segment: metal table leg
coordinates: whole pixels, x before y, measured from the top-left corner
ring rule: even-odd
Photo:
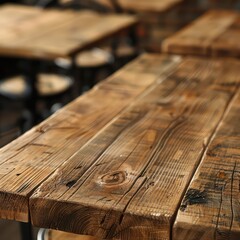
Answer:
[[[38,123],[37,104],[38,95],[37,86],[37,78],[39,70],[39,66],[40,62],[36,60],[31,60],[27,62],[28,64],[28,69],[26,74],[27,82],[28,85],[30,89],[30,97],[28,101],[27,102],[27,106],[32,116],[32,125],[34,125]]]

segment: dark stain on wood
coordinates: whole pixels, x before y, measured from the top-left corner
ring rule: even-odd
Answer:
[[[180,207],[181,212],[182,211],[185,211],[188,205],[202,204],[206,204],[207,202],[207,194],[205,190],[203,191],[198,190],[196,189],[192,189],[190,188],[185,195],[183,202]]]
[[[73,181],[69,181],[66,185],[69,189],[70,188],[78,181],[76,180],[71,180]]]

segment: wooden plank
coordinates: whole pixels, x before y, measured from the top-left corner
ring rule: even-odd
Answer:
[[[187,54],[208,56],[212,55],[212,47],[216,48],[218,42],[221,42],[221,37],[228,29],[238,19],[239,15],[237,12],[231,11],[217,10],[213,10],[208,12],[198,19],[189,25],[172,36],[163,41],[162,46],[162,50],[163,52],[179,54]],[[231,43],[231,36],[229,36],[229,40]],[[216,50],[214,50],[214,55],[216,55]],[[233,46],[237,48],[237,45]],[[218,56],[222,56],[219,53]],[[224,43],[226,44],[226,40]],[[217,41],[217,43],[214,42]]]
[[[184,239],[189,240],[196,239],[200,240],[217,239],[223,239],[240,240],[240,175],[240,128],[239,123],[240,117],[239,115],[240,97],[239,93],[232,105],[228,114],[225,118],[213,141],[210,145],[206,155],[204,159],[200,165],[189,186],[183,200],[175,222],[173,234],[173,240],[180,240]]]
[[[47,58],[52,59],[59,57],[66,57],[80,50],[87,48],[93,44],[104,39],[129,28],[133,26],[137,23],[137,17],[125,15],[108,15],[100,14],[90,11],[73,11],[67,10],[63,11],[57,10],[44,10],[27,7],[23,8],[16,5],[0,8],[0,14],[6,17],[0,17],[0,52],[1,54],[25,57]],[[26,14],[21,10],[27,8]],[[33,10],[32,14],[29,13],[31,8]],[[9,19],[10,24],[5,20]]]
[[[165,240],[170,238],[173,221],[183,194],[213,135],[234,95],[240,80],[239,71],[240,63],[233,60],[203,60],[195,58],[184,58],[175,70],[164,82],[159,83],[146,91],[144,96],[140,98],[83,146],[50,177],[30,198],[30,211],[32,223],[37,226],[63,230],[76,233],[93,235],[108,239],[148,239]]]
[[[82,96],[38,126],[37,126],[15,141],[0,150],[0,218],[14,219],[20,221],[28,221],[28,199],[33,190],[61,165],[69,158],[73,155],[103,127],[115,117],[136,98],[143,94],[146,89],[160,79],[164,78],[165,73],[167,75],[182,58],[165,56],[159,57],[145,55],[127,66],[102,83],[96,86],[93,90]]]
[[[52,54],[52,56],[64,57],[76,52],[80,49],[84,49],[90,46],[99,41],[111,36],[136,24],[136,18],[129,16],[106,15],[102,15],[92,12],[84,11],[79,12],[81,13],[69,13],[69,15],[73,15],[70,21],[61,25],[57,29],[51,30],[51,36],[49,37],[50,30],[47,34],[43,34],[37,38],[32,36],[23,41],[20,41],[16,44],[19,44],[21,48],[25,48],[23,46],[27,45],[27,48],[31,50],[38,49],[38,51],[48,54]]]

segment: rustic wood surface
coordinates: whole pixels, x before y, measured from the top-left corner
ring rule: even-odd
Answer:
[[[184,239],[189,240],[196,239],[200,240],[217,239],[223,239],[240,240],[240,151],[240,116],[239,112],[240,100],[240,93],[231,105],[229,112],[222,124],[213,141],[210,145],[206,155],[195,175],[185,195],[179,210],[174,227],[173,239],[180,240]]]
[[[239,126],[239,104],[240,62],[233,59],[205,59],[201,58],[145,54],[116,73],[33,129],[0,150],[0,217],[20,221],[32,221],[33,225],[106,239],[136,239],[173,240],[178,239],[195,240],[196,233],[200,240],[217,239],[231,239],[236,240],[240,238],[239,201]]]
[[[156,66],[172,64],[170,68],[164,75],[151,83],[138,98],[132,99],[131,104],[117,115],[94,136],[86,141],[76,141],[77,131],[70,138],[76,138],[72,142],[78,149],[74,148],[75,152],[71,151],[66,160],[62,161],[63,156],[70,152],[69,145],[64,146],[64,151],[59,150],[58,159],[62,164],[34,193],[30,199],[30,211],[32,223],[37,226],[63,230],[75,233],[94,235],[100,238],[109,239],[147,239],[166,240],[171,238],[172,227],[179,205],[196,169],[200,163],[217,131],[229,109],[237,92],[240,80],[239,72],[240,62],[229,59],[210,60],[186,57],[182,58],[175,57],[171,60],[162,61],[160,57],[145,55],[140,62],[142,75],[136,78],[137,82],[145,79],[144,74],[160,75],[161,71]],[[55,152],[50,143],[43,149],[49,153]],[[109,114],[101,111],[102,119],[108,118]],[[87,98],[93,102],[99,102],[93,96]],[[107,109],[115,109],[119,107],[111,105]],[[37,152],[35,161],[42,157]],[[112,100],[109,96],[107,104],[111,104]],[[72,121],[72,128],[77,124]],[[235,232],[239,237],[240,231]],[[240,207],[236,205],[236,212]],[[95,115],[95,119],[101,115]],[[129,78],[126,74],[125,80]],[[27,146],[25,151],[31,147]],[[18,156],[13,157],[17,160]]]
[[[181,3],[185,0],[146,0],[116,0],[117,4],[125,11],[142,12],[148,12],[157,13],[161,13],[171,9],[172,8],[180,3]],[[114,10],[114,8],[112,4],[111,5],[111,0],[96,0],[96,2],[98,2]]]
[[[218,56],[240,57],[240,48],[239,44],[240,30],[240,15],[238,12],[221,10],[213,10],[208,12],[185,28],[181,30],[175,34],[165,40],[162,45],[162,51],[165,52],[177,54],[211,56]]]
[[[57,57],[66,57],[80,50],[87,48],[100,41],[112,36],[133,26],[137,23],[137,19],[135,17],[126,15],[116,15],[112,14],[108,15],[102,14],[102,15],[92,11],[75,11],[67,10],[63,11],[57,10],[45,10],[38,8],[14,5],[3,5],[0,9],[0,54],[5,55],[35,58],[53,59]]]
[[[178,62],[180,58],[164,56],[162,57],[157,57],[145,55],[118,72],[86,94],[76,100],[44,122],[37,126],[15,141],[0,150],[0,218],[13,219],[20,221],[29,221],[28,199],[34,189],[50,175],[55,170],[72,156],[103,127],[107,124],[140,95],[164,74],[170,72]]]

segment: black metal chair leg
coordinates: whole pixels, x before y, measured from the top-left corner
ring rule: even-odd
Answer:
[[[76,62],[76,57],[74,54],[71,58],[71,62],[70,75],[73,79],[74,83],[73,83],[74,85],[72,95],[73,99],[74,98],[78,97],[82,92],[83,88],[82,75],[81,77],[82,72],[78,69]]]

